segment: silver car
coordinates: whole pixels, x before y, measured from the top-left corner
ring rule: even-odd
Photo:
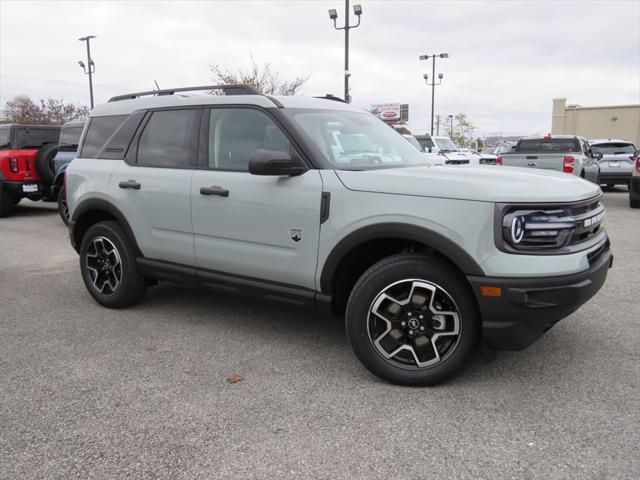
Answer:
[[[637,150],[634,144],[628,141],[619,139],[600,139],[590,141],[591,150],[595,153],[602,153],[603,157],[599,160],[600,168],[600,184],[606,184],[608,188],[617,185],[629,185],[634,166],[634,152]]]

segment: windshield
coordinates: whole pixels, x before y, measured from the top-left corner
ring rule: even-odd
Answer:
[[[0,149],[6,149],[10,148],[10,128],[0,128]]]
[[[439,149],[444,152],[451,152],[456,151],[458,150],[457,146],[453,143],[451,139],[447,138],[434,138],[434,140],[438,146]]]
[[[427,159],[399,133],[369,113],[360,112],[318,109],[285,109],[284,112],[296,123],[330,163],[337,169],[360,170],[430,165]]]
[[[591,148],[593,152],[599,152],[605,155],[618,154],[622,154],[633,155],[635,151],[635,145],[627,143],[619,143],[611,143],[592,145]]]

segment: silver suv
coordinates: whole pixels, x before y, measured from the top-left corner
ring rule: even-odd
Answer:
[[[345,317],[347,334],[356,355],[369,371],[390,382],[407,385],[432,385],[451,377],[466,364],[481,338],[491,348],[518,350],[527,346],[593,296],[604,283],[613,258],[602,222],[605,212],[598,186],[575,177],[549,171],[488,166],[472,168],[430,167],[428,159],[403,137],[370,114],[333,98],[269,97],[244,86],[209,87],[227,95],[191,95],[191,88],[135,93],[114,98],[93,110],[80,141],[79,153],[66,170],[70,239],[80,256],[81,277],[94,300],[109,308],[127,307],[141,300],[147,287],[163,280],[278,300],[306,307],[327,307],[336,315]]]

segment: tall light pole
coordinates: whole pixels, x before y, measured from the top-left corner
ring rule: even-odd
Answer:
[[[90,52],[90,40],[97,37],[93,35],[82,37],[77,40],[86,42],[87,58],[87,66],[81,61],[78,62],[85,74],[88,74],[89,78],[90,101],[91,109],[93,109],[94,105],[93,89],[92,80],[92,75],[95,71],[95,65],[91,57]]]
[[[336,9],[329,9],[329,16],[332,21],[333,20],[335,30],[345,30],[345,49],[344,72],[344,100],[350,103],[349,84],[349,79],[350,75],[349,68],[349,30],[353,28],[357,28],[360,24],[362,12],[362,7],[359,5],[353,5],[353,11],[357,18],[357,24],[352,26],[349,25],[350,12],[349,11],[349,0],[345,0],[345,23],[343,27],[338,27],[337,22],[338,14]]]
[[[429,84],[428,79],[428,75],[426,74],[423,75],[428,86],[432,86],[431,112],[431,136],[434,132],[434,110],[435,90],[435,86],[441,84],[442,82],[435,83],[435,61],[436,57],[445,58],[449,57],[448,53],[439,53],[441,54],[423,55],[419,56],[419,60],[425,60],[432,59],[432,82],[433,83]],[[438,74],[438,78],[442,81],[443,75],[442,74]]]
[[[450,138],[453,139],[453,115],[449,114],[451,115],[448,115],[448,118],[450,122]]]

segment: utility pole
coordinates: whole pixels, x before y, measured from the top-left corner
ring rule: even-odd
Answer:
[[[97,37],[93,35],[87,35],[89,36],[79,38],[78,40],[86,42],[87,58],[87,65],[85,66],[84,62],[80,61],[78,63],[83,69],[84,73],[89,75],[89,80],[90,100],[91,110],[94,106],[94,101],[92,79],[92,75],[95,71],[95,65],[91,57],[90,50],[90,40]]]
[[[434,132],[434,116],[435,94],[435,86],[442,83],[443,74],[441,73],[438,74],[439,82],[435,84],[435,63],[436,57],[445,58],[449,57],[448,53],[439,53],[441,54],[423,55],[419,56],[419,60],[425,60],[432,59],[432,80],[429,84],[428,78],[428,74],[423,74],[423,78],[425,79],[427,86],[432,86],[431,105],[431,136]]]
[[[454,116],[450,114],[449,116],[448,114],[448,118],[450,122],[450,138],[453,139],[453,120]]]
[[[441,115],[439,114],[437,115],[436,116],[436,135],[439,136],[440,121]]]
[[[349,103],[351,99],[349,91],[349,78],[351,75],[349,71],[349,30],[358,27],[360,24],[362,12],[362,7],[359,5],[354,5],[353,8],[354,13],[357,17],[357,24],[352,26],[349,23],[349,0],[345,0],[345,23],[343,27],[337,27],[337,21],[338,15],[336,9],[329,9],[329,18],[334,21],[334,28],[337,30],[345,30],[345,45],[344,68],[344,100]]]

